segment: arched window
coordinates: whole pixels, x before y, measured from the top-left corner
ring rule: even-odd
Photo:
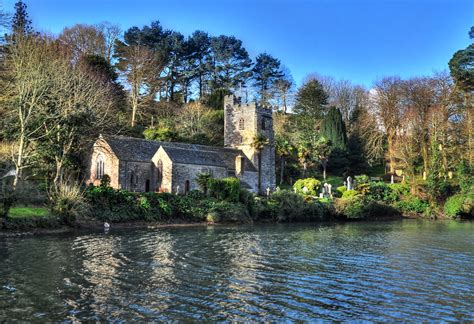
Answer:
[[[239,130],[244,130],[245,128],[245,120],[242,118],[240,118],[239,121]]]
[[[105,160],[102,154],[99,154],[96,161],[96,179],[102,179],[102,178],[104,175],[105,164]]]
[[[160,188],[161,188],[161,185],[163,177],[163,164],[162,160],[158,160],[157,165],[157,187]]]
[[[266,123],[265,118],[262,118],[261,121],[261,128],[262,130],[266,130]]]

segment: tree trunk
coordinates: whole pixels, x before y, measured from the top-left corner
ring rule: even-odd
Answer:
[[[18,155],[16,164],[15,169],[15,175],[13,183],[13,187],[15,190],[18,184],[18,183],[22,176],[23,162],[23,158],[25,147],[25,132],[22,128],[20,135],[20,142],[18,148]]]
[[[281,170],[280,171],[280,186],[283,182],[284,174],[284,170],[285,164],[286,162],[284,157],[281,157],[281,162],[280,166]]]
[[[424,142],[422,144],[422,152],[423,166],[423,170],[428,176],[429,170],[429,159],[428,144]]]
[[[395,170],[395,164],[393,150],[393,135],[389,135],[387,139],[388,143],[388,149],[389,161],[389,165],[390,173],[393,174],[394,174]]]
[[[326,172],[327,162],[325,161],[324,160],[322,164],[323,168],[323,180],[326,181]]]

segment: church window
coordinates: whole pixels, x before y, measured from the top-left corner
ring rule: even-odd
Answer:
[[[242,118],[240,118],[239,121],[239,130],[244,130],[245,128],[245,120]]]
[[[157,165],[157,176],[158,188],[162,187],[161,186],[162,181],[163,177],[163,164],[162,160],[158,160]]]
[[[104,157],[101,155],[99,155],[97,159],[96,166],[96,179],[102,179],[103,175],[104,177],[104,172],[105,166]]]

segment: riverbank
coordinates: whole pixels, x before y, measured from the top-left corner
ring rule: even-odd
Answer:
[[[14,232],[41,232],[45,230],[62,231],[67,227],[74,228],[103,229],[106,222],[115,228],[143,228],[161,226],[189,226],[213,224],[297,223],[381,220],[407,218],[441,219],[445,218],[472,217],[474,210],[474,200],[471,193],[458,194],[448,198],[443,207],[411,194],[409,186],[402,184],[388,184],[381,182],[371,182],[361,176],[357,186],[349,191],[346,187],[339,187],[327,198],[318,198],[317,193],[321,190],[319,181],[311,178],[299,180],[292,190],[278,190],[267,196],[257,196],[241,188],[239,181],[213,180],[220,185],[213,189],[198,191],[192,191],[185,195],[179,195],[167,193],[138,193],[114,189],[106,185],[86,188],[82,194],[78,188],[76,196],[57,197],[50,206],[18,206],[11,209],[9,215],[0,225],[0,230]]]

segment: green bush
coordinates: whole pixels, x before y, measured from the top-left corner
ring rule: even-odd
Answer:
[[[288,190],[281,190],[274,193],[268,198],[258,198],[256,204],[255,210],[256,218],[260,220],[270,220],[278,222],[307,221],[321,220],[328,216],[326,209],[319,201],[310,199],[307,201],[300,195]]]
[[[402,200],[396,203],[395,207],[403,213],[424,213],[427,209],[429,207],[429,203],[420,199],[420,198],[411,195],[406,197]]]
[[[206,220],[212,222],[238,223],[252,223],[252,219],[249,214],[246,206],[240,203],[233,203],[225,201],[221,201],[216,203],[211,209],[207,215]]]
[[[383,182],[371,182],[369,185],[369,189],[367,195],[366,193],[366,197],[370,200],[377,201],[382,201],[387,203],[391,203],[397,200],[398,200],[398,196],[391,188],[391,187]]]
[[[209,186],[208,188],[211,196],[219,200],[223,200],[231,202],[239,202],[240,186],[240,181],[238,178],[228,177],[230,178],[216,179],[213,178],[209,179]]]
[[[474,217],[474,193],[470,193],[466,194],[460,194],[454,195],[448,198],[444,206],[444,212],[447,216],[452,217],[465,216],[470,217]]]
[[[336,214],[339,216],[344,217],[348,219],[356,219],[363,218],[363,212],[362,214],[363,206],[363,199],[357,195],[345,197],[341,199],[336,199],[334,205]],[[345,194],[355,190],[350,190],[343,193]]]
[[[364,175],[365,174],[361,175],[356,175],[354,178],[355,181],[357,185],[367,184],[370,183],[370,179],[368,175]]]
[[[307,178],[305,179],[301,179],[297,180],[293,186],[297,193],[305,195],[317,196],[321,188],[321,182],[318,180],[314,178]]]
[[[390,184],[388,185],[389,187],[395,195],[399,197],[402,196],[406,196],[410,194],[410,188],[409,184],[405,183],[393,183],[395,184]]]
[[[347,190],[343,192],[342,197],[344,199],[349,199],[357,196],[360,194],[355,190]]]
[[[399,215],[399,213],[396,209],[389,205],[377,201],[369,200],[361,196],[355,196],[345,199],[337,199],[334,206],[336,214],[341,217],[349,219],[373,219],[390,216],[390,217]]]
[[[345,186],[340,186],[335,189],[337,190],[333,192],[333,196],[336,197],[342,197],[343,193],[347,191],[347,187]]]

